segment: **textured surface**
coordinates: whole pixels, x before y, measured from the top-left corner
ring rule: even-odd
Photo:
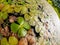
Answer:
[[[56,13],[50,4],[48,4],[46,0],[40,0],[41,3],[39,3],[43,5],[43,9],[45,13],[47,13],[50,17],[51,22],[50,22],[50,26],[52,30],[51,31],[53,35],[54,33],[54,36],[55,42],[59,43],[57,45],[60,45],[59,42],[60,42],[60,35],[59,37],[60,33],[60,22],[58,17]],[[51,25],[51,23],[52,22],[54,26]]]

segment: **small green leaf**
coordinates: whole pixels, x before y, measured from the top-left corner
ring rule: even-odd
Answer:
[[[17,33],[19,25],[15,23],[12,23],[11,26],[11,31],[15,33]]]
[[[3,3],[6,5],[9,3],[5,1]]]
[[[9,44],[6,38],[2,38],[1,41],[1,45],[9,45]]]
[[[14,7],[14,11],[18,13],[22,10],[21,9],[20,7]]]
[[[16,38],[12,36],[10,37],[9,38],[9,44],[12,45],[17,45],[18,43],[18,42],[17,38]]]
[[[26,22],[22,25],[24,25],[24,28],[28,30],[29,28],[30,30],[30,25]]]
[[[8,15],[6,12],[0,12],[0,18],[4,20],[7,19]]]
[[[9,4],[5,4],[5,5],[2,9],[1,11],[3,12],[7,12],[8,9],[9,11],[10,5]],[[6,1],[5,3],[7,3]]]
[[[31,17],[29,16],[31,15],[25,14],[24,17],[25,20],[28,21],[29,21]]]
[[[22,14],[26,14],[28,12],[27,7],[23,6],[21,8],[21,12]]]
[[[24,37],[27,33],[27,32],[24,28],[20,28],[18,32],[18,36],[20,37]]]
[[[3,12],[2,18],[5,20],[5,18],[6,20],[8,16],[7,12]]]
[[[24,1],[21,1],[17,3],[20,4],[24,5],[26,3]]]
[[[17,21],[21,26],[24,22],[24,18],[22,17],[18,17]]]

